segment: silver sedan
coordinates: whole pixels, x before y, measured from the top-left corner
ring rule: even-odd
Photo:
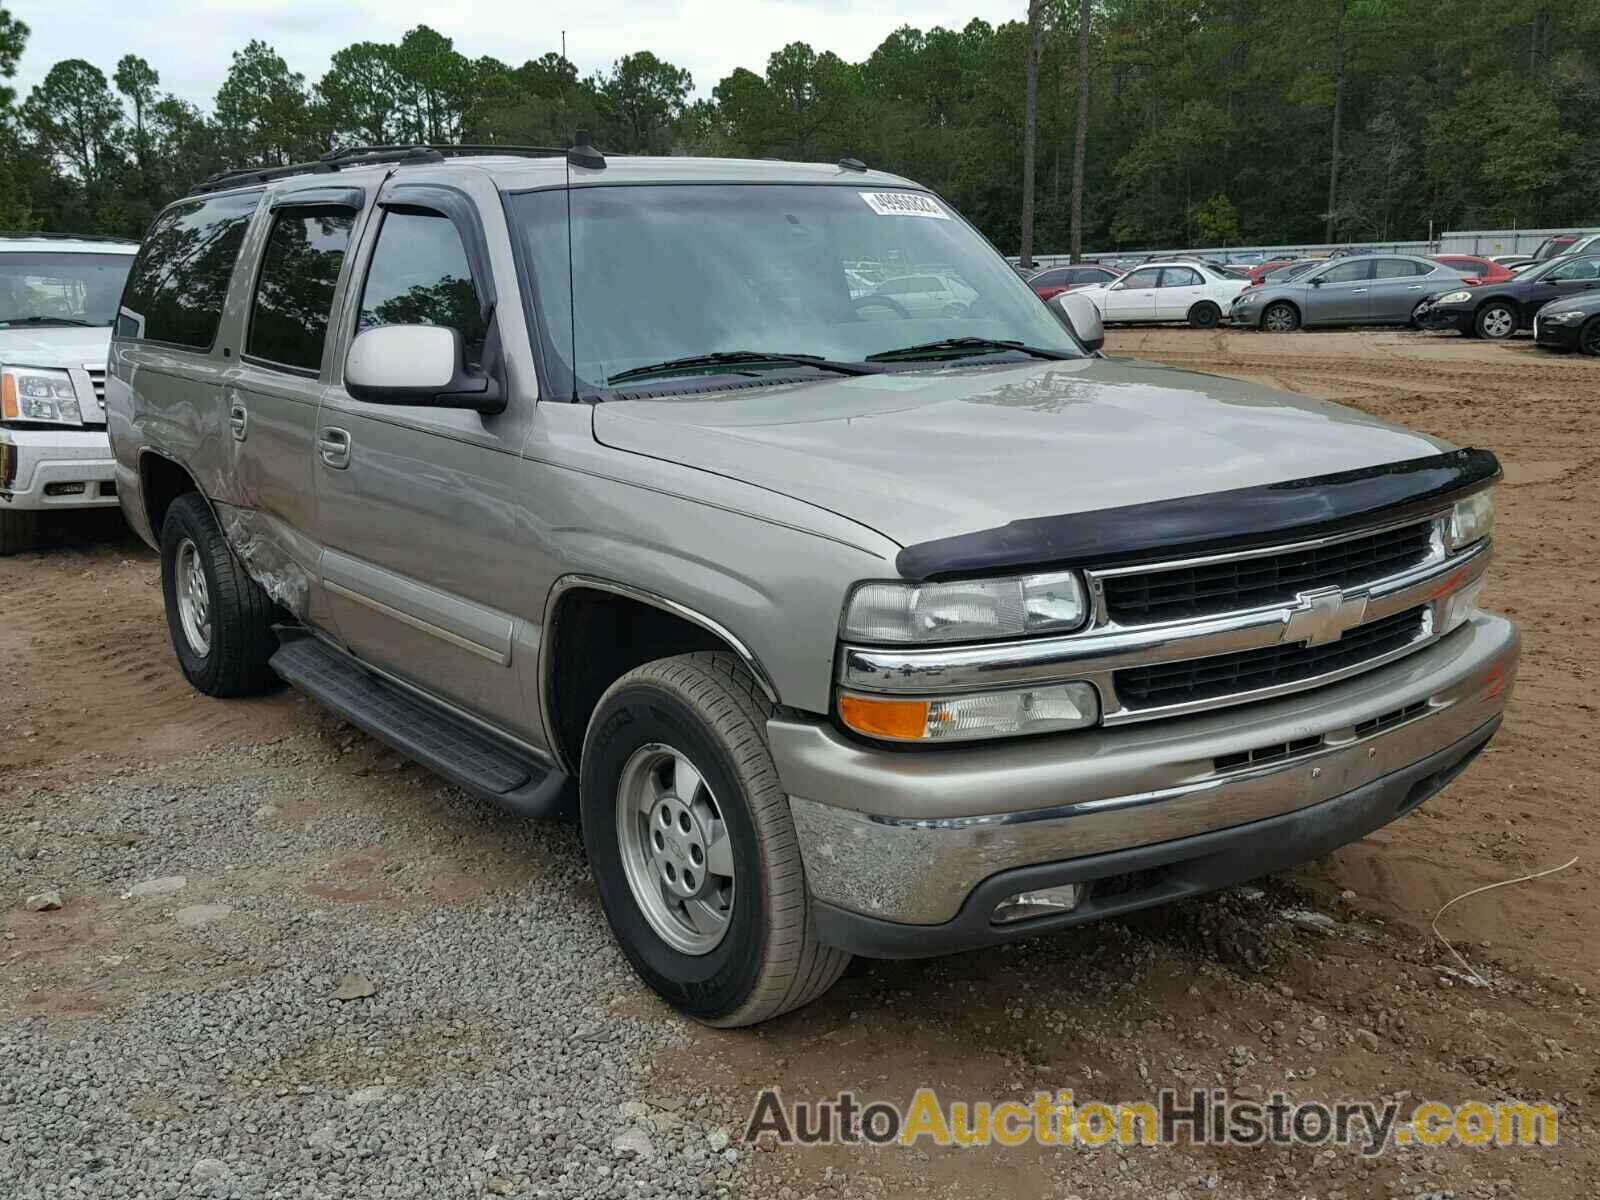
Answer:
[[[1460,281],[1464,274],[1428,258],[1398,254],[1375,254],[1339,258],[1287,281],[1250,287],[1234,299],[1229,313],[1233,325],[1287,333],[1303,326],[1409,324],[1421,302]]]

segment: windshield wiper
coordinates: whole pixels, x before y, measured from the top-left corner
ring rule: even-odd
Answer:
[[[0,325],[51,324],[85,327],[95,327],[97,323],[78,319],[50,316],[29,316],[0,321]]]
[[[752,351],[728,351],[683,357],[629,369],[607,378],[607,385],[625,381],[698,369],[725,366],[751,367],[797,365],[812,367],[846,375],[862,375],[876,373],[864,365],[827,359],[817,355]]]
[[[1078,356],[1025,344],[1020,341],[970,337],[952,337],[874,353],[866,356],[867,362],[883,362],[925,358],[958,358],[1005,351],[1013,351],[1044,359],[1061,360]]]

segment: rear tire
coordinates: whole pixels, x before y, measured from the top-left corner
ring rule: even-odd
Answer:
[[[1203,301],[1191,307],[1187,319],[1191,327],[1202,329],[1208,329],[1215,328],[1220,320],[1220,308],[1214,303],[1207,301]]]
[[[1293,332],[1300,327],[1300,316],[1298,310],[1291,304],[1285,301],[1277,301],[1267,306],[1262,315],[1261,328],[1267,332],[1282,333]]]
[[[1474,329],[1476,336],[1491,340],[1503,340],[1513,335],[1517,328],[1517,317],[1513,309],[1505,302],[1491,301],[1477,311],[1474,321]]]
[[[278,613],[270,598],[235,559],[208,504],[198,493],[190,492],[175,499],[167,510],[161,533],[162,582],[169,630],[182,672],[197,690],[215,697],[239,696],[265,691],[277,682],[267,662],[278,646],[272,625]]]
[[[9,556],[33,549],[38,545],[40,521],[37,510],[0,510],[0,556]]]
[[[623,952],[644,982],[680,1011],[710,1026],[729,1027],[753,1024],[802,1006],[829,990],[851,957],[817,942],[801,854],[787,803],[767,746],[764,727],[773,709],[736,656],[726,652],[700,652],[652,661],[624,675],[601,698],[586,733],[580,777],[580,805],[584,840],[604,912]]]

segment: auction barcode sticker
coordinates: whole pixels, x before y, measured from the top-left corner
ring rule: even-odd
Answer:
[[[925,217],[940,219],[949,219],[949,214],[932,198],[926,195],[906,192],[861,192],[861,197],[877,215]]]

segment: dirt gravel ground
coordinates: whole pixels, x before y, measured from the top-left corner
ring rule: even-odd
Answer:
[[[1500,455],[1505,465],[1490,602],[1523,622],[1523,675],[1503,733],[1465,776],[1411,817],[1329,857],[1258,885],[1034,943],[921,963],[859,963],[822,1002],[753,1031],[713,1032],[679,1019],[636,984],[606,933],[572,826],[523,824],[468,800],[289,691],[238,703],[196,697],[177,673],[166,637],[155,558],[111,520],[62,522],[45,551],[0,562],[0,1197],[337,1196],[1141,1197],[1565,1197],[1588,1194],[1599,1175],[1600,1034],[1596,1034],[1600,749],[1595,718],[1600,362],[1410,332],[1261,333],[1114,330],[1108,350],[1331,398]],[[767,1148],[738,1140],[758,1088],[775,1083],[793,1100],[841,1091],[904,1102],[923,1084],[951,1099],[1018,1098],[1069,1087],[1079,1099],[1138,1100],[1167,1085],[1311,1099],[1550,1100],[1563,1112],[1559,1147],[1396,1149],[1370,1161],[1347,1149]],[[1438,907],[1465,891],[1576,857],[1570,870],[1458,903],[1439,924],[1489,986],[1464,972],[1428,931]],[[60,911],[27,912],[24,896],[58,888]]]

